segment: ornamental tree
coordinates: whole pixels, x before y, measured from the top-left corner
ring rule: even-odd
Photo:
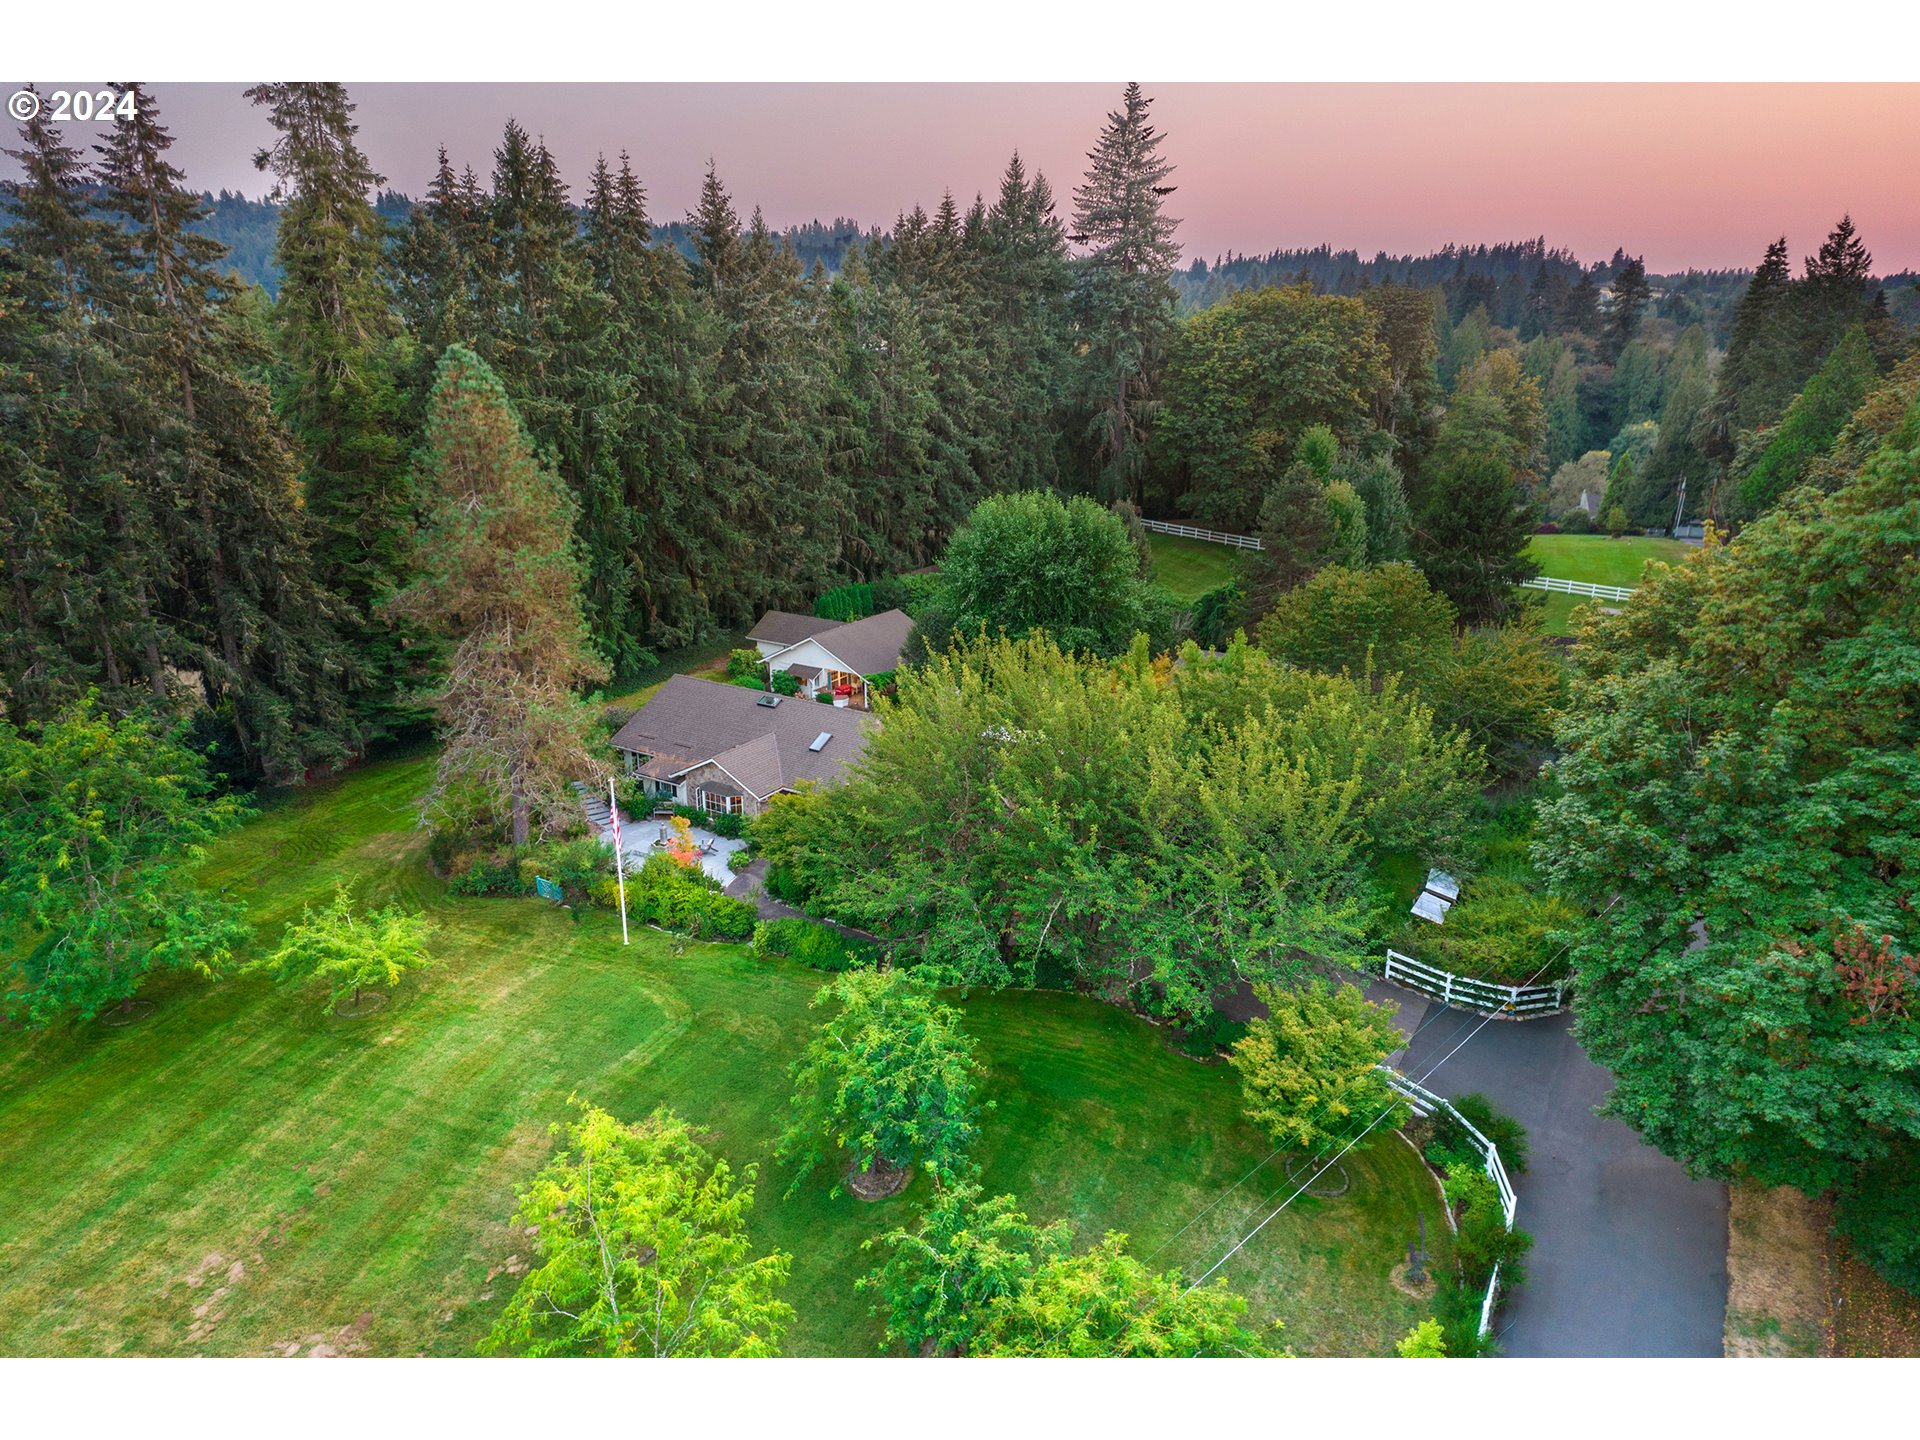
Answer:
[[[1368,1001],[1354,985],[1313,978],[1296,987],[1257,985],[1254,991],[1269,1013],[1250,1022],[1248,1034],[1233,1048],[1229,1062],[1241,1076],[1247,1118],[1281,1144],[1312,1152],[1365,1139],[1396,1126],[1403,1103],[1374,1067],[1405,1043],[1387,1006]],[[1380,1115],[1387,1116],[1362,1138],[1363,1128]]]
[[[853,1185],[874,1198],[902,1189],[916,1160],[936,1176],[955,1174],[976,1132],[978,1065],[956,1009],[939,1001],[930,988],[906,972],[861,970],[845,973],[815,996],[814,1005],[833,1007],[795,1068],[792,1120],[779,1145],[780,1158],[797,1162],[794,1190],[820,1161],[845,1153],[851,1159]]]
[[[520,1194],[515,1223],[534,1230],[542,1262],[524,1277],[481,1350],[531,1356],[588,1355],[683,1358],[772,1356],[794,1312],[778,1295],[790,1275],[791,1256],[778,1251],[755,1257],[745,1224],[753,1205],[755,1169],[749,1166],[738,1184],[727,1162],[706,1151],[686,1122],[664,1107],[633,1126],[576,1097],[581,1119],[565,1127],[565,1147]]]
[[[864,1248],[882,1247],[883,1257],[872,1273],[858,1281],[860,1288],[879,1292],[875,1313],[886,1313],[886,1340],[920,1354],[968,1354],[989,1318],[990,1307],[1017,1294],[1042,1264],[1067,1253],[1073,1227],[1064,1221],[1041,1227],[1028,1219],[1011,1194],[984,1199],[977,1183],[941,1187],[915,1227],[899,1227],[865,1243]]]
[[[1711,544],[1678,567],[1657,567],[1619,615],[1592,615],[1572,656],[1572,694],[1558,724],[1557,797],[1541,804],[1535,853],[1553,889],[1593,915],[1571,950],[1581,1042],[1617,1079],[1605,1108],[1696,1173],[1813,1193],[1848,1183],[1920,1133],[1920,1015],[1896,995],[1899,958],[1920,952],[1920,810],[1920,565],[1914,496],[1920,488],[1920,406],[1910,396],[1904,421],[1834,494],[1795,491],[1729,545]]]
[[[116,1003],[126,1009],[149,970],[192,970],[209,977],[222,973],[248,932],[242,906],[198,885],[195,876],[209,840],[239,822],[245,806],[235,797],[216,794],[202,758],[185,744],[185,727],[138,713],[117,720],[101,711],[91,691],[35,730],[25,732],[0,721],[0,925],[20,931],[24,944],[9,965],[2,1005],[10,1017],[36,1027],[63,1017],[85,1020]]]
[[[965,633],[1003,631],[1016,636],[1043,629],[1065,649],[1111,654],[1125,649],[1136,632],[1155,628],[1154,594],[1140,575],[1139,560],[1122,518],[1082,496],[1063,500],[1049,492],[1033,491],[984,498],[952,538],[942,564],[945,593],[953,610],[955,628]]]
[[[1448,1354],[1443,1327],[1438,1320],[1430,1318],[1421,1321],[1396,1344],[1396,1353],[1401,1358],[1446,1358]]]
[[[329,985],[329,1007],[335,1010],[358,1007],[364,991],[376,986],[397,987],[404,975],[433,963],[426,946],[438,927],[426,914],[391,906],[355,915],[349,886],[337,882],[332,901],[320,911],[304,906],[300,920],[288,923],[279,949],[256,965],[278,980]]]
[[[1270,1338],[1278,1323],[1265,1333],[1247,1325],[1248,1303],[1222,1280],[1192,1289],[1178,1270],[1153,1271],[1127,1250],[1127,1236],[1111,1232],[1092,1250],[1049,1258],[1017,1292],[993,1302],[971,1353],[996,1356],[1119,1358],[1193,1358],[1223,1356],[1271,1356],[1277,1353]]]

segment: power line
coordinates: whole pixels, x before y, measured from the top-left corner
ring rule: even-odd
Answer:
[[[1335,1155],[1239,1241],[1183,1293],[1190,1293],[1217,1271],[1288,1206],[1341,1157],[1400,1106],[1397,1099],[1346,1143]],[[1424,1086],[1439,1069],[1496,1017],[1496,1013],[1489,1013],[1415,1083]],[[1574,942],[1570,941],[1541,964],[1522,985],[1530,985],[1569,949]],[[1594,919],[1599,920],[1617,904],[1620,897],[1616,896]]]

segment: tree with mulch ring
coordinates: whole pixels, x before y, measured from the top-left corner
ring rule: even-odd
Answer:
[[[1393,1022],[1393,1008],[1368,1001],[1356,986],[1315,977],[1297,986],[1257,985],[1254,992],[1269,1013],[1249,1022],[1247,1034],[1234,1048],[1228,1060],[1241,1077],[1246,1116],[1280,1145],[1296,1152],[1286,1165],[1289,1181],[1316,1195],[1344,1195],[1351,1181],[1337,1161],[1339,1155],[1395,1128],[1406,1116],[1406,1104],[1375,1067],[1405,1042]]]
[[[279,981],[330,986],[329,1011],[338,1018],[358,1018],[382,1008],[405,975],[433,963],[427,947],[437,927],[426,915],[394,906],[355,914],[350,888],[337,882],[331,903],[321,909],[304,906],[300,920],[288,923],[278,950],[247,968],[264,971]]]
[[[813,1005],[832,1007],[795,1068],[792,1119],[777,1148],[780,1159],[797,1164],[791,1194],[819,1163],[845,1156],[849,1167],[833,1193],[849,1188],[862,1200],[881,1200],[899,1193],[909,1183],[916,1163],[937,1176],[955,1173],[976,1133],[978,1063],[957,1012],[906,971],[848,971],[816,995]]]
[[[125,1028],[151,1016],[157,1008],[155,1002],[147,1000],[136,1000],[129,996],[113,1009],[102,1014],[97,1023],[106,1028]]]

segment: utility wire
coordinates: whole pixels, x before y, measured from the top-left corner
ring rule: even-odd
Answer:
[[[1190,1293],[1216,1272],[1285,1209],[1322,1174],[1400,1106],[1397,1102],[1387,1107],[1362,1130],[1346,1142],[1339,1151],[1231,1248],[1184,1292]],[[1414,1083],[1423,1087],[1439,1069],[1497,1016],[1490,1012]],[[1569,949],[1574,942],[1570,941],[1539,966],[1520,988],[1530,985]],[[1616,896],[1595,919],[1604,918],[1620,897]]]

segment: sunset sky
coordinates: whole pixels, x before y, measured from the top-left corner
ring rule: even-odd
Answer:
[[[1769,240],[1784,232],[1796,258],[1810,251],[1844,210],[1853,213],[1882,273],[1920,268],[1920,85],[1334,85],[1148,84],[1179,188],[1170,201],[1188,257],[1327,243],[1372,252],[1425,252],[1450,241],[1487,242],[1540,235],[1590,261],[1623,246],[1656,270],[1752,266]],[[1015,147],[1053,181],[1063,212],[1118,85],[441,84],[353,84],[366,151],[394,186],[418,194],[431,172],[437,142],[485,175],[501,126],[510,115],[547,140],[577,188],[598,151],[630,150],[657,219],[679,218],[692,203],[709,154],[745,215],[757,203],[774,225],[839,216],[885,225],[902,208],[988,191]],[[156,84],[165,119],[177,136],[176,156],[195,186],[262,192],[249,157],[268,132],[235,85]]]

